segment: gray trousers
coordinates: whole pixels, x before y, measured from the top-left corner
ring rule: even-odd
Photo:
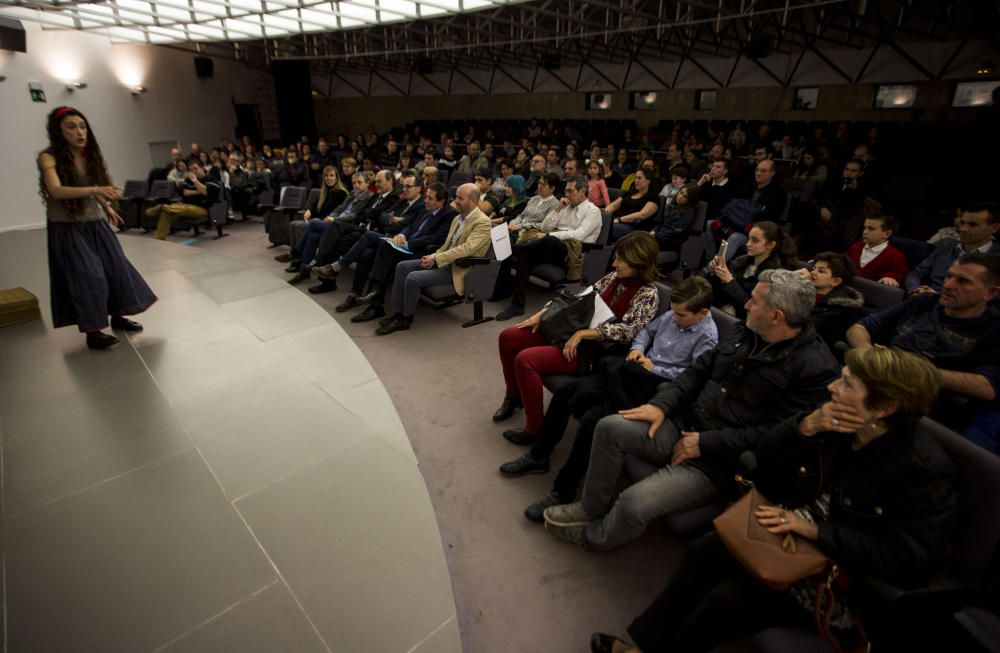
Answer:
[[[586,538],[595,550],[608,550],[637,538],[644,532],[649,522],[657,518],[696,508],[716,500],[720,492],[710,479],[699,469],[688,464],[674,466],[670,464],[673,446],[680,437],[679,429],[670,419],[666,420],[651,440],[648,435],[649,422],[627,420],[618,414],[602,418],[595,431],[590,462],[581,499],[583,509],[596,519],[586,527]],[[632,454],[648,462],[664,466],[654,474],[629,487],[618,496],[617,484],[626,454]]]
[[[289,233],[289,243],[290,247],[295,248],[301,240],[309,226],[309,222],[301,219],[295,219],[290,222],[288,227]]]
[[[428,287],[453,284],[452,272],[450,267],[426,269],[421,268],[419,259],[401,261],[396,267],[390,303],[391,314],[399,313],[410,318],[414,314],[418,303],[421,290]]]

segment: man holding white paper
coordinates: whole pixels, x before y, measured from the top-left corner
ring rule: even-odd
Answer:
[[[532,269],[541,264],[553,264],[568,270],[569,265],[568,258],[573,248],[579,254],[580,243],[595,243],[601,232],[602,220],[600,210],[587,199],[589,187],[585,177],[578,175],[567,178],[565,193],[557,209],[553,211],[544,219],[534,240],[515,248],[516,272],[511,305],[496,316],[498,322],[525,314],[525,295]]]

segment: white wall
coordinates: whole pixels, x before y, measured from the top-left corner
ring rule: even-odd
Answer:
[[[257,78],[271,75],[234,62],[216,59],[213,78],[197,79],[191,54],[171,49],[134,44],[112,44],[106,37],[71,31],[50,31],[26,22],[27,53],[0,52],[0,74],[8,79],[0,84],[0,137],[6,160],[0,182],[0,231],[44,224],[44,210],[37,195],[38,175],[35,163],[36,154],[46,147],[45,118],[53,108],[67,103],[85,113],[97,136],[115,182],[120,185],[127,179],[145,179],[151,165],[148,142],[178,139],[186,150],[190,143],[215,144],[223,137],[232,138],[237,118],[231,103],[257,103]],[[28,82],[41,82],[46,93],[47,103],[33,103],[29,97]],[[65,89],[65,79],[85,81],[89,87],[71,92]],[[124,83],[145,85],[147,93],[133,97]]]

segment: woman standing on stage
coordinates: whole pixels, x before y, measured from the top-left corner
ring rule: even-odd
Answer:
[[[113,185],[99,146],[86,118],[78,110],[68,107],[58,107],[49,114],[47,125],[49,147],[39,154],[40,186],[39,192],[46,205],[52,313],[54,328],[76,324],[86,335],[87,346],[92,349],[106,349],[119,341],[116,337],[103,331],[108,325],[108,315],[112,328],[127,331],[142,331],[141,325],[123,316],[144,312],[157,298],[126,257],[108,222],[118,225],[122,220],[110,203],[121,196],[122,190]]]

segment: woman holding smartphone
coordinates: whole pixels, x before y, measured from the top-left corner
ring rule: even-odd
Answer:
[[[741,318],[745,318],[746,312],[744,306],[749,299],[760,273],[767,269],[790,268],[796,258],[797,252],[793,241],[786,237],[780,226],[769,220],[754,225],[749,234],[746,246],[747,254],[735,257],[729,264],[725,261],[727,242],[723,241],[718,254],[709,263],[710,281],[712,282],[716,306]]]

